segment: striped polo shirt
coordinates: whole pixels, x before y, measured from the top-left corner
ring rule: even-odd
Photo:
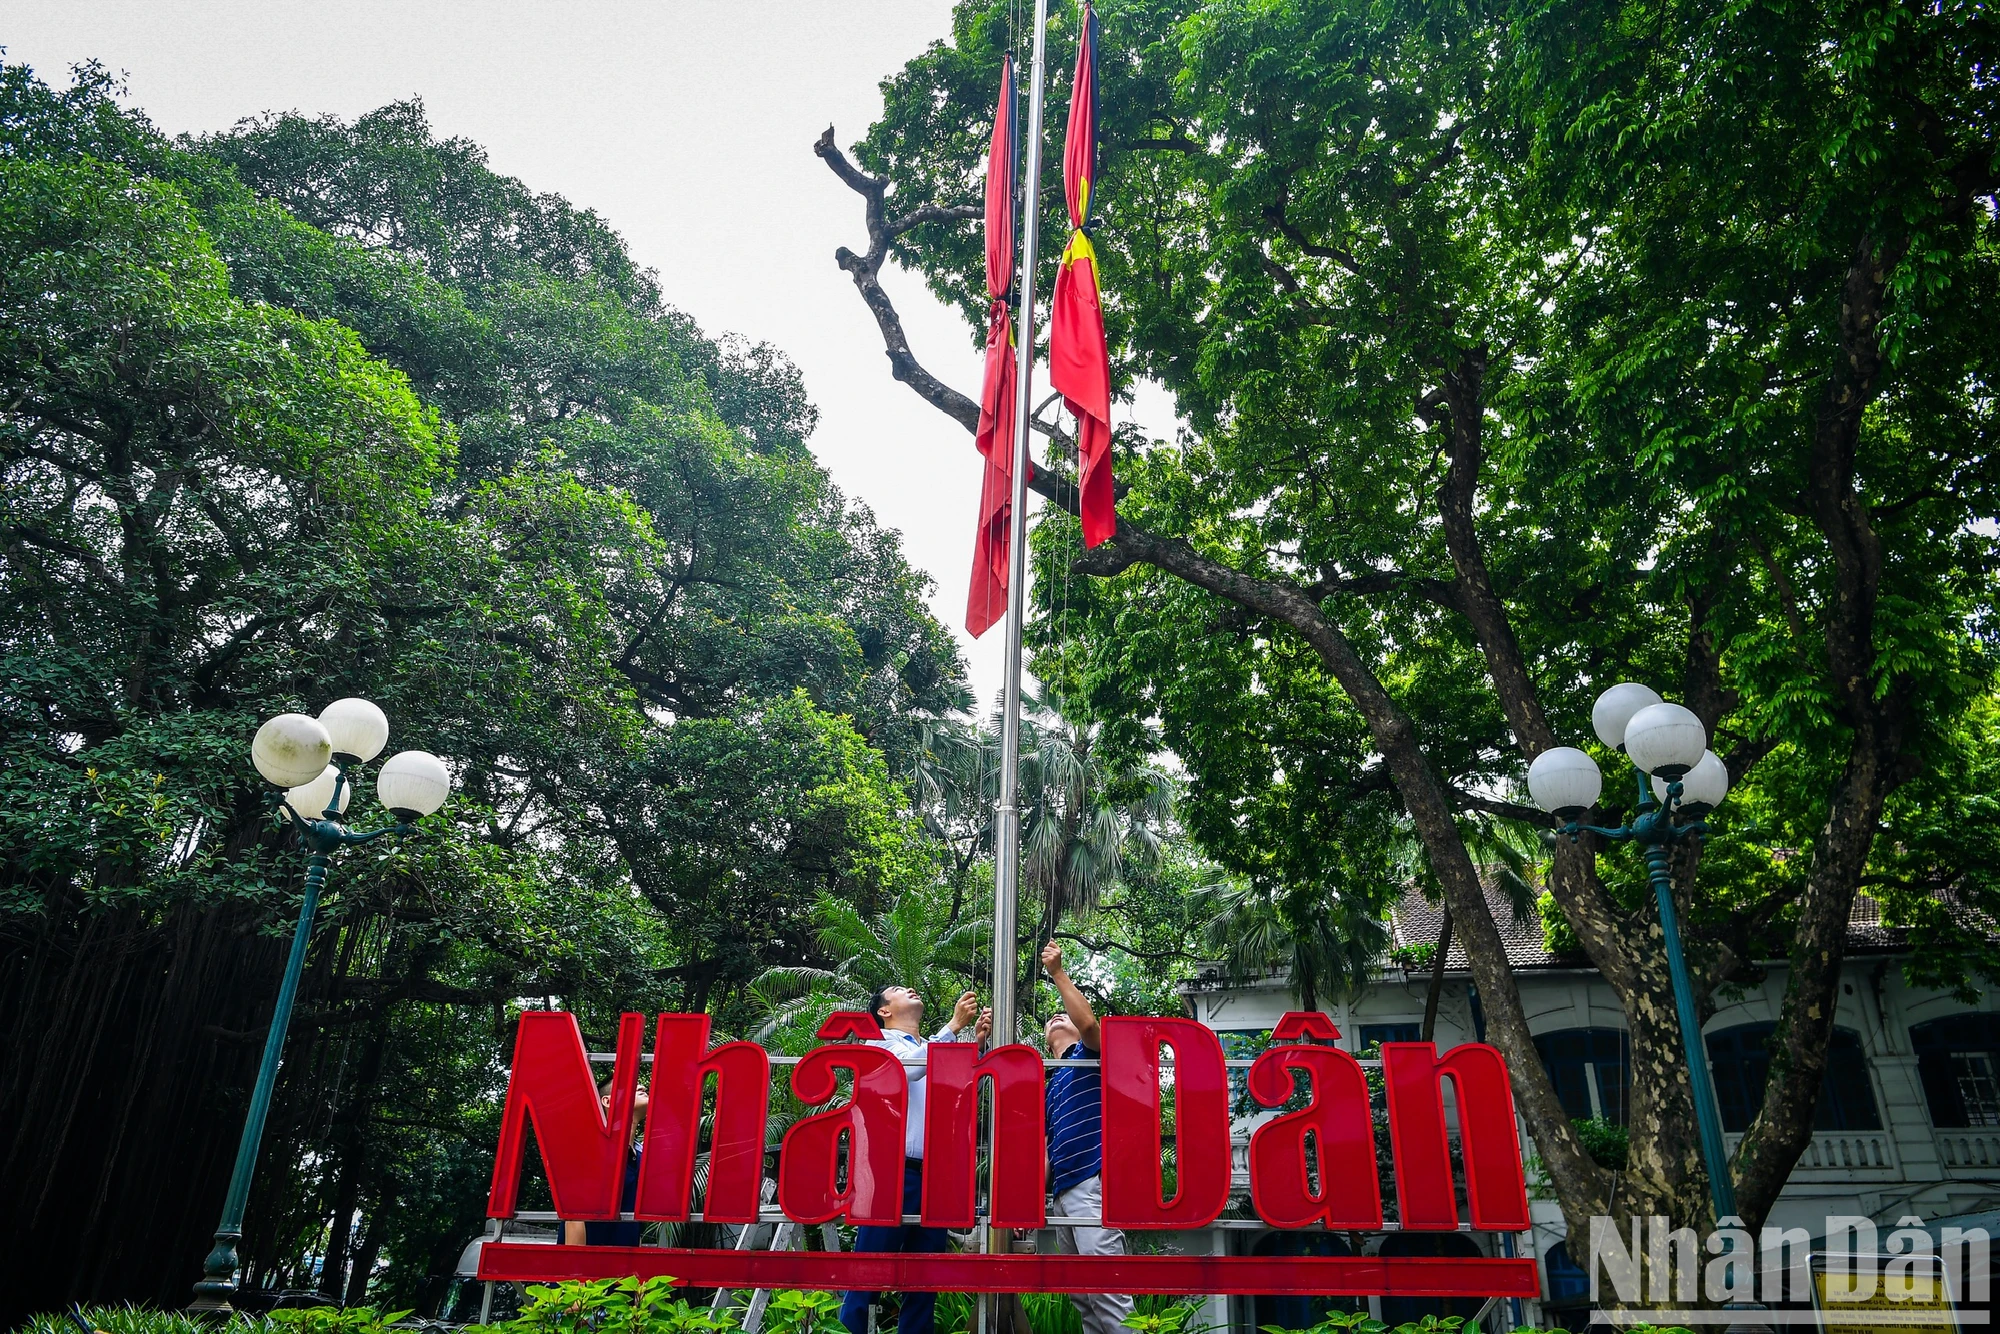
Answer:
[[[1050,1072],[1046,1095],[1046,1109],[1052,1192],[1058,1195],[1102,1171],[1102,1080],[1099,1066],[1057,1067]],[[1099,1052],[1078,1041],[1062,1055],[1067,1059],[1098,1060]]]

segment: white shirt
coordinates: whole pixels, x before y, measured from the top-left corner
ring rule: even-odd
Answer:
[[[976,1040],[974,1026],[969,1024],[954,1034],[948,1024],[927,1040],[897,1029],[886,1029],[884,1039],[870,1041],[868,1045],[884,1048],[903,1061],[908,1084],[905,1154],[908,1159],[922,1159],[926,1112],[927,1070],[923,1062],[929,1042],[952,1042]]]

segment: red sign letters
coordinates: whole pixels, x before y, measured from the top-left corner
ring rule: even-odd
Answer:
[[[542,1279],[667,1272],[703,1286],[1195,1292],[1289,1291],[1534,1296],[1533,1261],[1496,1259],[1002,1256],[728,1251],[492,1244],[482,1250],[482,1278]],[[1222,1215],[1231,1189],[1230,1093],[1223,1051],[1213,1030],[1183,1018],[1109,1017],[1102,1022],[1104,1224],[1125,1229],[1203,1229]],[[1308,1078],[1308,1102],[1257,1125],[1249,1144],[1251,1202],[1260,1219],[1277,1228],[1382,1229],[1383,1212],[1367,1073],[1355,1057],[1329,1044],[1339,1035],[1324,1014],[1288,1014],[1248,1072],[1248,1095],[1267,1109],[1293,1102],[1296,1074]],[[1381,1062],[1401,1229],[1454,1230],[1460,1225],[1443,1083],[1452,1083],[1468,1218],[1474,1230],[1521,1231],[1530,1221],[1506,1064],[1493,1047],[1466,1043],[1440,1056],[1430,1043],[1387,1043]],[[568,1013],[526,1012],[520,1022],[489,1203],[490,1217],[514,1215],[526,1137],[531,1122],[558,1216],[601,1221],[619,1217],[641,1055],[643,1016],[623,1015],[606,1106],[601,1100],[577,1023]],[[657,1021],[636,1203],[630,1216],[653,1222],[690,1219],[705,1088],[714,1081],[707,1181],[699,1212],[710,1223],[756,1222],[762,1188],[770,1061],[763,1048],[740,1040],[711,1047],[708,1016],[664,1014]],[[829,1040],[792,1066],[791,1091],[808,1106],[833,1101],[842,1071],[852,1080],[845,1101],[800,1119],[785,1133],[776,1168],[778,1208],[797,1223],[897,1224],[902,1218],[908,1075],[889,1050],[845,1039],[880,1036],[872,1016],[840,1012],[819,1030]],[[976,1224],[979,1086],[988,1082],[994,1112],[989,1220],[996,1227],[1031,1229],[1045,1225],[1043,1063],[1033,1047],[940,1043],[927,1046],[922,1224],[963,1230]],[[1167,1135],[1172,1135],[1173,1189],[1162,1188]],[[1171,1130],[1163,1130],[1166,1090],[1171,1089]]]

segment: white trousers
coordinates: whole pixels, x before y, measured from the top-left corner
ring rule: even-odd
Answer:
[[[1129,1334],[1121,1323],[1135,1310],[1132,1298],[1126,1294],[1070,1294],[1070,1299],[1080,1314],[1084,1334]],[[1066,1226],[1061,1228],[1066,1249],[1077,1255],[1117,1256],[1126,1254],[1123,1231],[1117,1229],[1091,1226]],[[1093,1175],[1056,1196],[1056,1213],[1065,1216],[1102,1216],[1101,1177]]]

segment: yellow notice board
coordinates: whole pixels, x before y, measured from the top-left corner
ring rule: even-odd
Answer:
[[[1857,1281],[1853,1274],[1830,1275],[1816,1264],[1813,1274],[1814,1304],[1820,1313],[1822,1328],[1832,1334],[1910,1334],[1914,1330],[1944,1331],[1955,1334],[1958,1328],[1942,1273],[1886,1276],[1880,1271],[1859,1276],[1858,1284],[1874,1286],[1872,1294],[1861,1300],[1835,1300],[1829,1296],[1829,1277],[1833,1277],[1835,1291],[1851,1291]]]

